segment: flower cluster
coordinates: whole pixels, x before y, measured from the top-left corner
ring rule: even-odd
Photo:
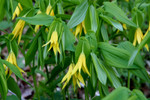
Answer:
[[[11,51],[8,56],[6,60],[7,61],[16,66],[20,72],[24,72],[19,66],[18,68],[16,57],[14,53],[12,52],[14,51]],[[8,68],[5,64],[4,66],[5,70],[5,74],[9,76],[12,74],[12,71],[9,69]]]
[[[78,82],[80,82],[85,85],[85,83],[81,74],[81,68],[85,74],[86,72],[90,77],[90,74],[87,68],[86,63],[86,58],[84,53],[83,51],[80,55],[76,65],[75,65],[72,63],[70,64],[69,69],[67,73],[62,80],[61,83],[65,82],[62,89],[64,89],[66,85],[67,85],[71,78],[72,77],[73,77],[73,81],[74,89],[75,89],[76,84],[80,87],[81,87],[80,83]]]

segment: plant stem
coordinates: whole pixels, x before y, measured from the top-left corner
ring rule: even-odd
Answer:
[[[36,79],[36,74],[34,72],[34,58],[33,60],[33,67],[30,66],[31,71],[33,79],[35,89],[35,93],[37,97],[38,100],[40,100],[40,97],[38,91]]]
[[[127,86],[130,90],[130,73],[128,69],[128,81]]]
[[[85,100],[89,100],[88,91],[86,85],[84,91],[85,89]]]
[[[48,81],[49,79],[49,74],[48,69],[46,64],[45,66],[47,77]]]
[[[101,87],[101,83],[99,81],[98,83],[98,87],[101,99],[104,97],[103,92]]]

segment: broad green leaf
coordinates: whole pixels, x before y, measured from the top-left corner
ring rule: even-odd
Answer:
[[[128,19],[126,15],[123,11],[123,10],[118,7],[117,5],[112,2],[104,2],[104,5],[106,12],[110,13],[112,15],[118,20],[123,23],[136,28],[137,27],[135,23],[134,23],[130,20]]]
[[[33,3],[32,0],[17,0],[20,2],[18,3],[22,3],[20,4],[27,8],[32,8],[33,7]]]
[[[97,86],[97,77],[95,69],[93,65],[94,64],[91,64],[90,69],[90,73],[91,77],[90,80],[92,85],[95,90]]]
[[[92,51],[96,51],[97,49],[97,40],[94,32],[92,31],[88,31],[85,37],[86,37],[90,44],[90,47]]]
[[[5,21],[1,21],[0,24],[0,30],[4,30],[10,27],[12,27],[13,23],[12,25],[12,22]]]
[[[97,31],[98,25],[98,16],[96,8],[92,5],[90,6],[89,7],[86,14],[85,20],[84,20],[86,31],[91,31],[91,30],[95,32]]]
[[[72,28],[76,26],[81,23],[84,19],[85,18],[88,7],[88,3],[87,0],[83,0],[85,1],[80,4],[81,5],[76,6],[76,8],[72,16],[67,25],[69,28]]]
[[[96,55],[93,53],[91,53],[92,60],[97,74],[97,76],[99,80],[102,84],[106,85],[107,77],[106,73],[103,68],[104,67],[100,62]]]
[[[99,96],[95,96],[95,97],[91,99],[93,100],[101,100],[101,97]]]
[[[12,90],[10,91],[14,93],[18,96],[17,97],[21,99],[21,93],[20,89],[18,85],[12,77],[9,77],[7,81],[7,85],[9,90]]]
[[[71,31],[69,29],[66,24],[62,24],[64,25],[64,33],[63,33],[65,36],[65,50],[75,51],[74,48],[75,50],[74,45],[75,41],[75,37]]]
[[[102,23],[101,28],[101,34],[104,41],[108,41],[109,39],[107,31],[105,26],[104,23]]]
[[[121,24],[117,21],[109,17],[104,15],[100,15],[101,18],[109,24],[113,26],[117,29],[121,31],[123,31],[123,28]]]
[[[101,100],[121,100],[119,99],[123,100],[127,100],[129,96],[129,94],[128,94],[130,90],[124,87],[119,87],[121,88],[118,88],[113,91],[107,96],[103,99]]]
[[[71,4],[81,4],[79,3],[83,0],[63,0],[66,4],[67,2]]]
[[[16,66],[12,64],[7,61],[0,59],[0,63],[1,62],[7,66],[14,74],[22,80],[29,84],[31,87],[31,84],[30,84],[25,80],[21,74],[21,73]]]
[[[147,100],[147,99],[141,91],[137,89],[134,89],[131,94],[134,95],[136,95],[138,99],[139,100]]]
[[[31,44],[29,49],[25,55],[25,65],[27,65],[32,61],[35,56],[36,52],[38,48],[38,44],[37,46],[38,42],[38,38],[41,33],[41,31],[38,33],[37,33]],[[42,29],[41,28],[41,30],[42,30]]]
[[[105,61],[108,65],[119,68],[135,69],[137,69],[143,66],[136,65],[138,64],[135,62],[133,65],[129,66],[128,67],[128,62],[130,55],[130,53],[128,51],[121,48],[119,48],[112,46],[108,43],[104,42],[101,42],[99,45],[101,51]]]
[[[57,3],[58,14],[64,14],[64,11],[61,3]]]
[[[18,96],[12,95],[8,95],[10,96],[7,96],[6,100],[20,100],[16,97]]]
[[[105,66],[105,71],[107,75],[108,78],[114,87],[117,88],[121,86],[121,84],[114,71],[111,67]]]
[[[51,25],[52,21],[53,23],[54,17],[52,16],[50,16],[46,14],[42,13],[40,14],[38,14],[32,17],[20,17],[17,19],[21,19],[25,21],[30,24],[35,25],[44,25],[48,26]]]
[[[145,68],[144,67],[144,63],[140,54],[138,53],[135,58],[134,61],[137,65],[141,66],[141,68],[136,70],[130,70],[133,74],[137,76],[147,82],[150,82],[150,78]],[[134,52],[137,50],[133,45],[133,44],[127,41],[125,42],[123,42],[118,45],[119,48],[122,48],[126,50],[131,54],[129,55],[133,56]]]
[[[40,11],[44,13],[46,10],[45,0],[39,0],[39,3]]]

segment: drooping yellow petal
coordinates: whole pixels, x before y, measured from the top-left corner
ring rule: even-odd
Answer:
[[[77,77],[82,84],[85,85],[85,83],[83,79],[83,78],[79,72]]]
[[[12,19],[13,21],[15,17],[18,16],[19,16],[20,13],[23,9],[20,3],[17,4],[19,5],[17,5],[12,17]]]
[[[19,20],[14,29],[12,32],[13,36],[14,35],[12,39],[17,38],[19,35],[18,41],[18,45],[20,42],[23,30],[25,23],[25,21],[21,20]]]
[[[20,73],[25,72],[19,67],[18,67],[16,58],[14,53],[12,52],[14,51],[11,51],[8,56],[6,60],[7,61],[16,66],[17,68],[20,72]],[[5,68],[4,66],[5,70],[5,74],[7,75],[8,73],[8,78],[12,73],[12,71],[5,65],[4,64]]]
[[[136,33],[137,37],[137,40],[139,44],[141,43],[143,36],[143,34],[140,28],[137,28],[136,32],[137,34]]]
[[[83,21],[82,20],[82,25],[85,35],[87,32],[85,26],[85,22]]]
[[[127,29],[127,28],[126,24],[123,24],[123,27],[126,31]]]
[[[62,89],[64,89],[67,84],[70,80],[72,75],[72,70],[74,66],[74,64],[72,62],[69,67],[69,69],[67,73],[63,78],[61,82],[61,83],[65,81],[66,81],[65,84],[64,84]]]
[[[47,15],[54,16],[54,12],[52,8],[51,5],[48,5],[47,9],[46,9],[46,13]],[[51,10],[52,9],[52,10]],[[50,12],[51,11],[51,12]],[[50,13],[50,14],[49,14]]]
[[[80,36],[81,36],[82,28],[82,24],[78,24],[80,25],[77,25],[75,32],[75,38],[80,32]]]
[[[45,46],[49,44],[50,42],[51,44],[50,45],[50,49],[49,47],[48,51],[51,50],[52,46],[53,48],[53,49],[55,56],[58,51],[61,55],[61,53],[59,47],[58,38],[57,31],[54,31],[51,36],[50,40],[45,44],[42,46]]]

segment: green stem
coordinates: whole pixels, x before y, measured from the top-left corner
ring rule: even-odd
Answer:
[[[46,64],[45,66],[47,77],[48,81],[49,79],[49,74],[48,69]]]
[[[70,90],[67,90],[68,100],[70,100],[69,91]]]
[[[66,100],[66,97],[64,89],[63,92],[62,90],[64,100]]]
[[[88,91],[86,85],[85,88],[85,100],[89,100]]]
[[[130,90],[130,73],[128,69],[128,81],[127,86]]]
[[[98,87],[101,99],[104,97],[103,92],[101,87],[101,83],[99,81],[98,83]]]
[[[35,75],[34,71],[30,65],[30,67],[33,79],[34,86],[35,88],[35,93],[37,97],[38,100],[40,100],[40,98],[37,86],[36,77],[36,73]],[[34,67],[34,58],[33,60],[33,69]]]

